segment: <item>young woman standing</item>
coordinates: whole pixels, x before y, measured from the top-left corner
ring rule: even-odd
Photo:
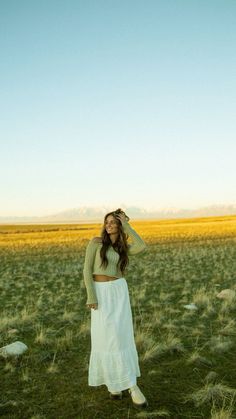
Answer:
[[[101,233],[101,237],[93,237],[87,245],[83,272],[87,295],[86,307],[91,308],[91,350],[89,364],[89,373],[88,382],[89,386],[97,386],[105,384],[112,398],[122,398],[122,390],[128,390],[136,407],[148,407],[148,402],[136,383],[136,378],[141,376],[134,336],[132,313],[127,282],[124,276],[125,269],[129,262],[129,256],[136,255],[146,250],[147,245],[128,222],[130,218],[120,209],[106,214],[104,218],[104,223]],[[132,245],[127,242],[128,235],[132,240]]]

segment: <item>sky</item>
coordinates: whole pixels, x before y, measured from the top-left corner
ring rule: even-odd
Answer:
[[[235,168],[236,146],[236,4],[235,0],[58,0],[0,0],[0,153],[1,159],[0,216],[46,215],[83,206],[118,206],[122,203],[147,209],[162,208],[196,208],[209,205],[236,204],[236,172]]]

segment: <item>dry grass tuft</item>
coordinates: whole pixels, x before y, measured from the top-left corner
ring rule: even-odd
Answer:
[[[235,417],[233,414],[234,407],[235,403],[235,396],[233,395],[229,397],[223,399],[222,405],[220,408],[214,401],[213,403],[211,411],[211,419],[235,419]]]
[[[179,354],[185,353],[185,349],[180,339],[173,335],[174,334],[169,333],[168,335],[164,336],[163,341],[159,342],[153,342],[153,338],[152,340],[150,336],[148,341],[148,339],[144,340],[146,349],[144,353],[141,356],[141,360],[144,361],[149,360],[165,353],[181,353]]]
[[[228,386],[219,383],[215,384],[209,383],[204,386],[204,387],[188,396],[186,396],[186,400],[190,400],[194,402],[195,406],[198,407],[204,404],[209,403],[218,403],[223,401],[224,400],[236,395],[236,389],[234,389]]]
[[[219,354],[221,353],[228,352],[234,345],[233,341],[226,337],[222,336],[213,336],[210,341],[209,344],[210,351],[215,354]]]
[[[73,343],[73,336],[74,338],[73,331],[71,330],[66,330],[65,333],[65,335],[57,338],[56,343],[56,347],[58,351],[62,351],[68,349],[70,349]]]
[[[189,357],[187,360],[188,365],[189,364],[204,365],[211,366],[212,364],[212,362],[208,359],[205,357],[201,356],[198,350],[195,350]]]

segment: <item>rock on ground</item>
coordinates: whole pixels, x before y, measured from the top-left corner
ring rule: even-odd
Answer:
[[[9,355],[13,356],[17,356],[22,354],[29,348],[23,342],[17,341],[7,345],[0,348],[0,355],[4,356],[4,357]]]

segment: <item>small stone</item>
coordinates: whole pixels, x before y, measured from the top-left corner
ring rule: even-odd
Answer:
[[[197,306],[193,303],[189,303],[191,304],[184,305],[184,308],[191,310],[196,310],[197,308]]]
[[[17,341],[16,342],[9,344],[0,348],[0,355],[4,356],[5,357],[9,355],[12,356],[17,356],[22,354],[29,348],[23,342]]]

